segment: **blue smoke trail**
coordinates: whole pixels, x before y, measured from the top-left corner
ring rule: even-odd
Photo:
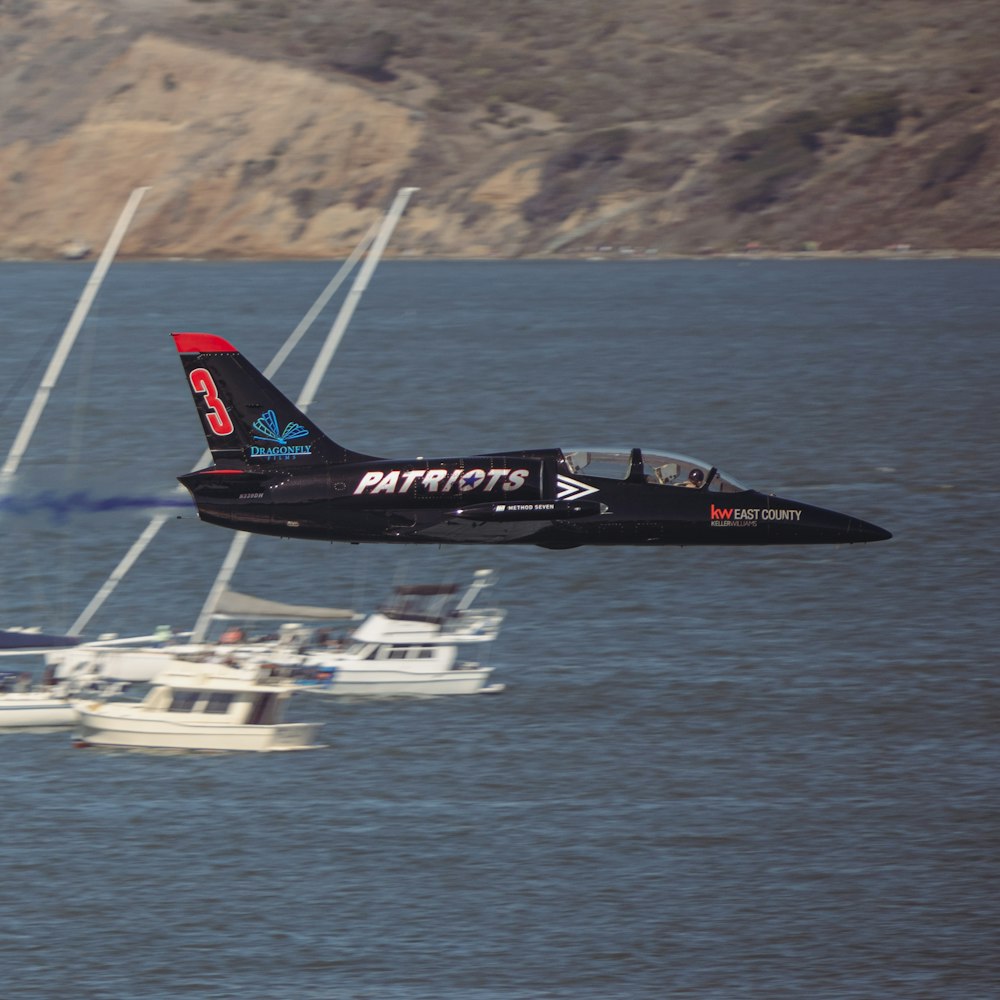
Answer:
[[[40,512],[48,514],[53,522],[64,523],[71,515],[103,513],[129,509],[146,510],[165,508],[175,508],[194,509],[191,499],[181,497],[127,496],[92,497],[86,490],[63,495],[50,491],[42,491],[31,495],[12,495],[0,496],[0,512],[20,516],[34,515]]]

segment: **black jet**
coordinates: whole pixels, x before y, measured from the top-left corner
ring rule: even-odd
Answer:
[[[858,518],[748,489],[713,466],[678,455],[641,450],[535,449],[448,458],[383,459],[356,453],[332,441],[224,338],[203,333],[174,333],[174,337],[215,464],[178,478],[194,498],[201,519],[227,528],[277,536],[352,542],[443,543],[529,543],[557,550],[589,545],[742,545],[868,542],[891,538],[890,532]]]

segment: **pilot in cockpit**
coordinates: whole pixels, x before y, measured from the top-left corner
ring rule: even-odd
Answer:
[[[704,472],[698,468],[692,468],[689,472],[686,481],[681,485],[686,488],[701,488],[704,483]]]

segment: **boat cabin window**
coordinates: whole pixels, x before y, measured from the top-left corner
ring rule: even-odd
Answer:
[[[458,598],[458,588],[454,585],[418,585],[397,587],[389,604],[380,611],[389,618],[426,622],[433,624],[440,624],[453,612],[453,606]]]
[[[563,453],[564,463],[571,474],[618,480],[628,480],[672,487],[706,489],[712,492],[743,492],[748,488],[716,467],[702,461],[678,454],[670,454],[637,448],[632,449],[608,450],[575,449]]]
[[[180,689],[172,691],[172,699],[168,711],[172,712],[187,713],[192,712],[198,700],[199,692],[195,690],[185,690]]]
[[[233,699],[232,693],[226,692],[209,692],[203,711],[207,714],[226,714],[231,706]]]

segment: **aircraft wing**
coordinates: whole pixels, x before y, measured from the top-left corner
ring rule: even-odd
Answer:
[[[417,516],[416,523],[409,525],[395,523],[386,530],[386,536],[417,542],[497,544],[522,540],[536,533],[541,529],[550,525],[551,521],[513,522],[480,521],[457,517],[442,517],[439,513],[433,516],[428,512]]]

